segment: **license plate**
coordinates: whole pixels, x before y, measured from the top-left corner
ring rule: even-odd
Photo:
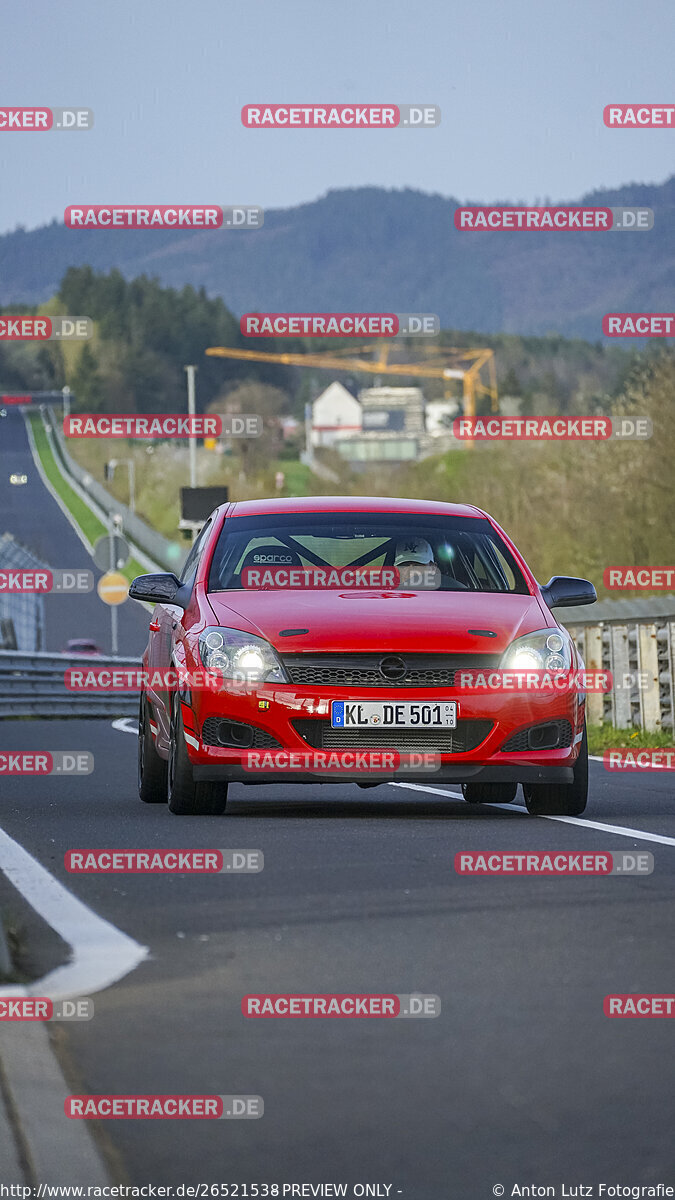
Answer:
[[[402,702],[398,703],[331,701],[331,728],[347,729],[352,728],[456,728],[457,718],[457,702]]]

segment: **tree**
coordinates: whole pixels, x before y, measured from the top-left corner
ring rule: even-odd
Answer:
[[[209,405],[209,412],[225,414],[256,414],[263,418],[263,431],[260,437],[232,439],[233,449],[240,459],[241,468],[245,476],[266,466],[270,460],[278,457],[282,443],[281,416],[291,415],[292,406],[289,396],[281,389],[257,382],[245,382],[221,395]]]

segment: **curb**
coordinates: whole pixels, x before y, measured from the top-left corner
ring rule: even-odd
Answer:
[[[71,1092],[53,1049],[48,1027],[41,1021],[22,1022],[0,1020],[0,1165],[4,1172],[3,1153],[27,1184],[107,1184],[112,1181],[92,1137],[93,1123],[67,1118],[63,1104]],[[53,999],[92,994],[114,984],[147,957],[148,951],[97,914],[64,887],[49,871],[0,828],[0,870],[24,900],[70,947],[70,960],[30,983],[0,985],[0,998],[12,997],[47,996]]]
[[[111,1178],[84,1121],[71,1120],[65,1114],[64,1103],[70,1093],[51,1047],[46,1027],[40,1021],[28,1025],[0,1024],[0,1090],[3,1096],[0,1111],[0,1155],[4,1177],[21,1179],[34,1186],[41,1183],[53,1185],[107,1185]]]

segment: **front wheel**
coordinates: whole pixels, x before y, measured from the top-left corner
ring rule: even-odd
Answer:
[[[227,802],[227,784],[209,781],[194,781],[192,767],[186,751],[183,722],[180,702],[176,700],[172,714],[167,787],[169,810],[176,815],[220,815],[225,811]]]
[[[555,815],[578,816],[586,809],[588,790],[588,756],[587,733],[585,723],[578,756],[573,769],[574,776],[572,784],[524,784],[523,789],[528,812],[532,815]]]
[[[166,803],[167,775],[167,763],[157,752],[154,744],[150,727],[149,706],[144,692],[140,697],[138,727],[138,790],[141,801],[145,803]]]
[[[462,795],[466,802],[474,804],[493,803],[510,803],[515,799],[517,791],[517,783],[463,783],[461,787]]]

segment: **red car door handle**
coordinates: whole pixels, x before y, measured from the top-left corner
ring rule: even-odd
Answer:
[[[152,620],[149,625],[149,631],[160,631],[160,622]]]

